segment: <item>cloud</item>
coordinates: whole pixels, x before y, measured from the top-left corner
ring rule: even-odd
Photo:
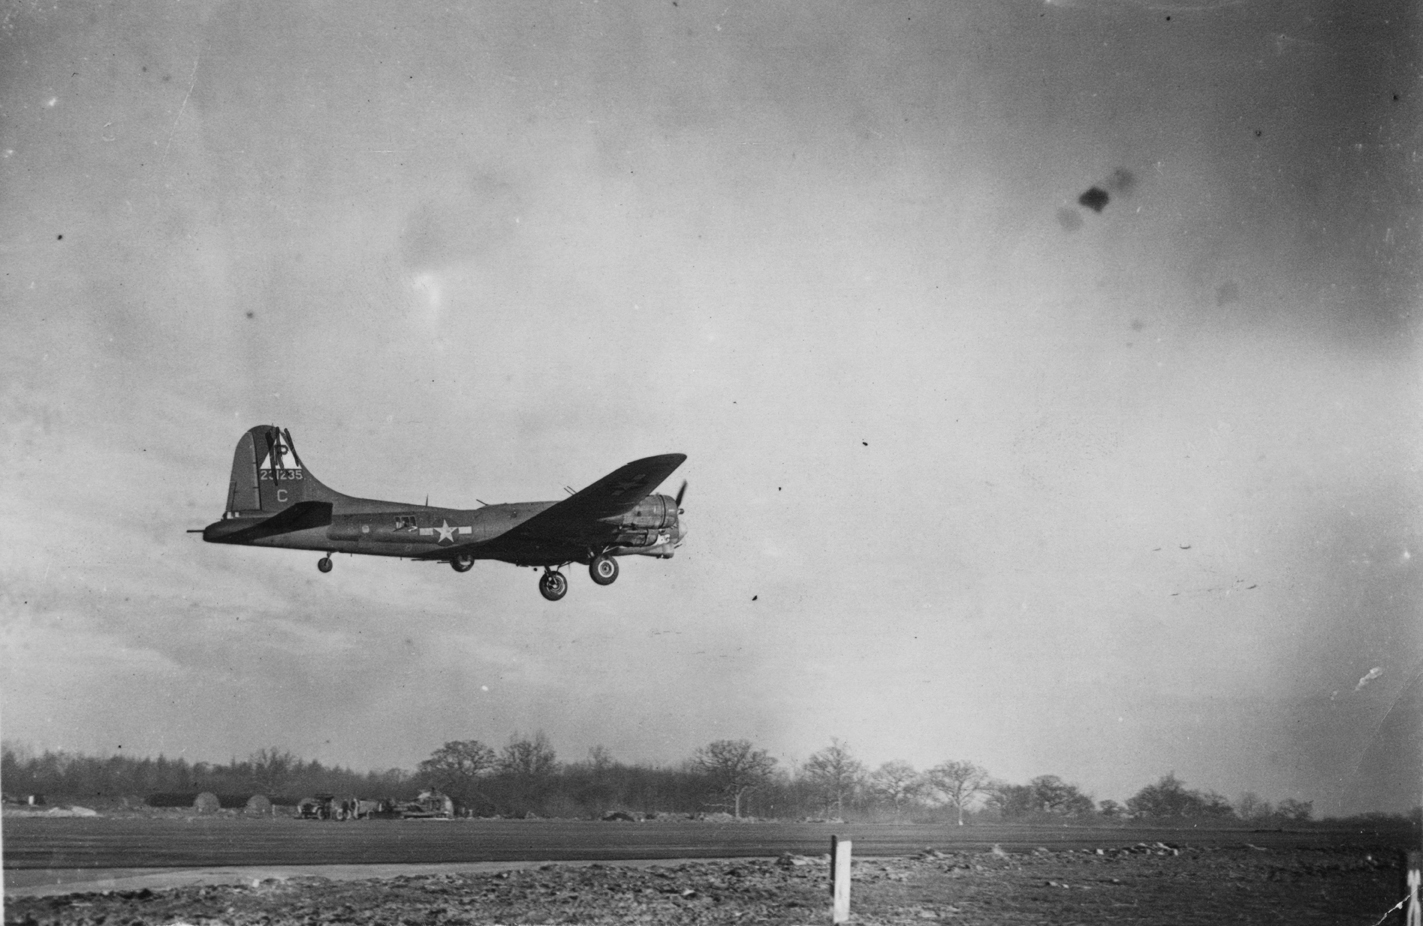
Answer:
[[[478,174],[467,178],[450,189],[442,190],[423,202],[407,216],[401,238],[402,253],[406,266],[416,273],[442,270],[451,266],[484,259],[516,237],[522,207],[516,186],[507,179],[487,174]]]

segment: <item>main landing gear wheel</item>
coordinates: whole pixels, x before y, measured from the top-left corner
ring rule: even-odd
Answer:
[[[453,558],[449,561],[451,566],[456,572],[461,573],[469,571],[474,566],[474,560],[472,556],[464,555]]]
[[[566,595],[567,589],[567,579],[562,573],[555,570],[547,570],[539,581],[539,589],[544,598],[550,601],[558,601]]]
[[[592,560],[589,567],[591,578],[597,585],[606,586],[612,584],[617,578],[619,574],[619,566],[615,559],[607,556],[599,555]]]
[[[319,571],[323,573],[329,573],[333,567],[333,563],[329,555],[327,555],[320,559],[317,564]]]

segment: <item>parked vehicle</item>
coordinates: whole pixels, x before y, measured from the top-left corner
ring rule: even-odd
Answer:
[[[297,806],[297,817],[303,819],[331,820],[333,816],[333,807],[334,795],[328,794],[318,794],[312,797],[301,798]]]
[[[455,804],[451,798],[437,791],[427,790],[419,793],[416,801],[401,805],[401,817],[406,818],[439,818],[452,819],[455,814]]]

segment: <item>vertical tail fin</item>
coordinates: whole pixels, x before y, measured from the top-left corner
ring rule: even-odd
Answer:
[[[325,497],[325,489],[304,467],[293,446],[289,432],[272,425],[261,425],[249,429],[238,442],[233,459],[226,509],[228,516],[247,516],[277,512],[303,500],[319,500]]]

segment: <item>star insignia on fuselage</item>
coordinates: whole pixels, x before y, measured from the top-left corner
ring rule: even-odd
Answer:
[[[457,528],[449,526],[446,520],[442,520],[442,525],[433,529],[439,534],[439,543],[452,542]]]

